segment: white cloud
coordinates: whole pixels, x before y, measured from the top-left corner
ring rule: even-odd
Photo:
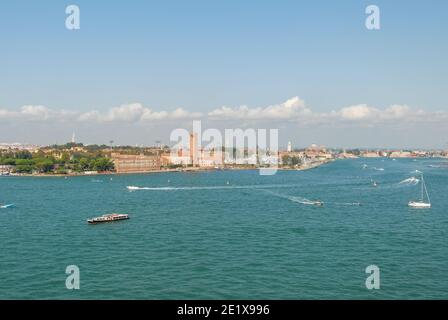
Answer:
[[[17,110],[0,109],[0,120],[15,121],[38,121],[43,122],[47,121],[58,122],[71,121],[99,123],[132,123],[159,122],[173,120],[201,119],[238,121],[242,122],[253,120],[295,122],[304,125],[328,125],[332,124],[345,125],[351,124],[362,125],[376,125],[398,121],[402,123],[431,122],[444,121],[448,120],[448,112],[429,112],[412,108],[406,105],[392,105],[385,109],[381,109],[362,104],[345,107],[329,112],[315,112],[308,108],[300,97],[294,97],[282,103],[265,107],[254,107],[242,106],[233,108],[224,106],[204,114],[197,112],[191,112],[182,108],[171,110],[155,111],[138,103],[127,104],[112,108],[103,112],[92,110],[84,112],[76,112],[51,109],[41,105],[27,105]]]
[[[343,108],[338,111],[333,111],[332,114],[337,119],[355,122],[387,122],[393,120],[399,120],[404,122],[409,121],[426,121],[436,113],[429,113],[419,109],[413,109],[406,105],[393,105],[383,110],[365,105],[366,104],[357,105]]]
[[[263,108],[262,107],[250,108],[247,106],[241,106],[236,108],[232,108],[224,106],[218,109],[216,109],[208,113],[208,116],[213,119],[233,119],[256,120],[284,120],[297,118],[302,115],[306,115],[311,113],[311,110],[305,108],[305,103],[298,97],[294,97],[278,105],[273,105]]]
[[[0,109],[0,120],[3,119],[21,120],[30,121],[39,121],[56,120],[63,121],[71,119],[76,113],[70,111],[62,110],[52,110],[44,106],[40,105],[27,105],[22,107],[19,111],[12,111],[4,109]]]
[[[181,108],[178,108],[173,111],[154,111],[137,103],[119,106],[111,109],[107,112],[103,114],[96,110],[83,113],[79,115],[78,120],[85,122],[89,121],[104,122],[124,122],[133,123],[143,121],[153,121],[175,119],[180,119],[197,118],[203,115],[200,113],[191,113]]]
[[[5,109],[0,109],[0,119],[6,119],[14,117],[16,113]]]
[[[367,105],[354,105],[356,106],[345,107],[341,109],[338,113],[342,119],[349,120],[363,120],[368,119],[372,117],[377,113],[380,111],[376,109],[368,107]]]

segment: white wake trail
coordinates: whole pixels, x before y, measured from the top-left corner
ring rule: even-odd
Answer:
[[[229,185],[225,186],[212,186],[190,187],[147,187],[129,186],[125,187],[130,191],[144,191],[142,190],[151,191],[183,191],[188,190],[186,191],[197,190],[221,190],[244,189],[262,189],[279,188],[294,187],[297,185],[248,185],[236,186]]]

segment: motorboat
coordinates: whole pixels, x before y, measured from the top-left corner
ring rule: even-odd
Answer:
[[[128,214],[123,214],[113,213],[111,214],[106,214],[99,217],[91,218],[93,219],[89,219],[86,221],[90,224],[95,224],[99,223],[112,222],[117,221],[130,219]]]

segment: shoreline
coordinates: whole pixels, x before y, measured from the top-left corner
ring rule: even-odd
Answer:
[[[87,177],[108,176],[112,176],[131,175],[136,174],[140,175],[144,174],[167,173],[187,173],[198,172],[221,171],[253,170],[259,170],[264,168],[258,167],[257,168],[251,167],[236,167],[218,168],[220,169],[212,168],[201,168],[196,167],[192,168],[172,169],[163,169],[147,171],[125,172],[101,172],[85,174],[81,173],[55,174],[9,174],[2,177],[34,177],[39,178],[52,177],[56,178],[71,177]],[[296,168],[282,167],[275,168],[276,170],[283,171],[302,171],[314,169],[326,164],[336,161],[337,160],[329,160],[305,166]]]

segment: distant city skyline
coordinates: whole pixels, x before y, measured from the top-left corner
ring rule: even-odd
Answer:
[[[399,148],[448,149],[448,108],[446,96],[448,89],[448,43],[446,36],[448,3],[444,1],[365,1],[348,0],[343,2],[313,1],[190,1],[150,2],[130,1],[123,3],[79,0],[72,3],[44,1],[37,3],[19,0],[3,4],[0,14],[0,36],[2,40],[0,89],[0,142],[17,142],[44,145],[69,142],[74,131],[77,140],[90,144],[108,144],[112,140],[121,145],[153,145],[157,140],[168,145],[171,130],[178,128],[190,129],[193,120],[201,120],[208,128],[279,128],[280,146],[286,147],[289,140],[294,146],[303,147],[313,143],[340,148]],[[65,7],[69,4],[78,4],[81,12],[81,30],[70,31],[65,28]],[[375,3],[381,10],[381,29],[373,31],[365,29],[365,7]]]

